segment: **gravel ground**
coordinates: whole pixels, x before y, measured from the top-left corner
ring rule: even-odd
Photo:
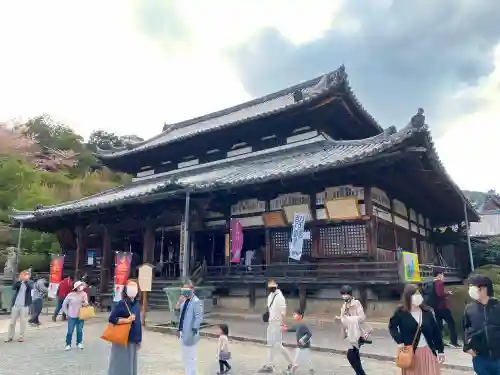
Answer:
[[[64,352],[65,323],[47,323],[43,328],[29,328],[25,343],[8,343],[0,342],[0,375],[97,375],[106,374],[110,346],[99,338],[104,328],[104,323],[95,321],[86,325],[84,333],[85,350],[73,349],[68,352]],[[183,374],[179,344],[175,336],[145,331],[140,356],[140,375],[166,375]],[[233,375],[255,374],[266,359],[266,348],[257,344],[232,342],[231,346]],[[340,374],[345,375],[353,373],[343,356],[316,352],[312,354],[317,374]],[[198,371],[200,375],[216,374],[218,367],[216,356],[216,340],[203,338],[198,347]],[[367,374],[374,375],[395,375],[401,373],[392,363],[366,359],[364,363]],[[285,364],[283,359],[279,358],[277,373],[281,374]],[[469,374],[466,372],[446,370],[443,375]]]

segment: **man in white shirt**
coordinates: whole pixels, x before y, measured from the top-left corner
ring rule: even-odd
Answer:
[[[284,355],[288,365],[292,365],[293,361],[288,351],[283,345],[282,340],[282,328],[285,324],[286,310],[286,300],[282,293],[278,288],[277,284],[274,280],[270,280],[268,283],[269,294],[267,300],[268,322],[267,333],[268,363],[261,368],[258,373],[272,373],[274,370],[274,355],[276,351],[280,351]]]

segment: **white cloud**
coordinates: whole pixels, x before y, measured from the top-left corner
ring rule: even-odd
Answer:
[[[472,98],[480,103],[477,110],[461,118],[451,118],[447,126],[450,130],[442,137],[436,141],[437,148],[443,162],[448,171],[460,187],[464,189],[484,191],[493,188],[500,192],[500,176],[497,172],[497,164],[500,133],[500,44],[495,53],[496,68],[494,72],[477,87],[465,90],[456,96]]]
[[[187,0],[180,2],[180,13],[192,33],[191,43],[169,54],[140,32],[131,12],[139,0],[120,0],[73,2],[57,0],[15,2],[0,0],[0,88],[0,121],[18,117],[25,119],[45,112],[72,126],[86,137],[94,129],[103,129],[121,134],[136,134],[147,138],[159,132],[164,122],[174,122],[226,107],[249,99],[230,64],[224,60],[224,50],[244,40],[261,28],[271,26],[278,28],[283,35],[298,44],[320,37],[328,28],[342,1],[318,0],[311,5],[301,2],[256,0],[252,2],[221,0],[214,2]],[[450,131],[436,142],[441,158],[452,176],[461,187],[472,189],[500,188],[500,179],[491,166],[496,160],[497,141],[500,135],[497,122],[500,117],[500,52],[497,71],[479,86],[459,94],[475,96],[481,103],[480,110],[461,118],[450,117]],[[357,25],[343,25],[349,30]]]

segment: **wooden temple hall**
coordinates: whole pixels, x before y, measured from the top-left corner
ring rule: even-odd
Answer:
[[[181,276],[196,278],[197,282],[214,286],[216,294],[228,296],[249,295],[255,302],[255,289],[264,288],[266,279],[273,278],[286,290],[299,289],[314,297],[327,296],[340,285],[350,283],[371,291],[372,299],[402,284],[400,251],[417,252],[425,277],[437,266],[443,267],[452,279],[467,271],[468,255],[466,248],[437,245],[430,240],[433,229],[463,223],[467,214],[468,221],[478,221],[478,215],[446,172],[438,157],[422,109],[400,128],[382,128],[358,101],[349,84],[343,65],[335,71],[243,104],[193,119],[165,126],[159,135],[127,148],[99,152],[97,156],[108,168],[134,175],[133,183],[78,200],[25,212],[15,211],[11,216],[17,225],[57,234],[65,260],[66,269],[82,270],[86,267],[89,251],[98,259],[92,266],[109,282],[113,265],[113,251],[132,251],[136,264],[147,262],[154,264],[157,278],[179,282]],[[295,213],[306,214],[302,259],[297,262],[288,259],[291,225]],[[241,264],[230,263],[229,219],[238,219],[244,229]]]

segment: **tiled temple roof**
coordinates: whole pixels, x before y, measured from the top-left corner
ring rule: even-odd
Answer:
[[[142,151],[160,146],[208,132],[240,124],[244,122],[279,113],[308,103],[336,91],[340,91],[352,101],[365,117],[366,121],[372,125],[375,131],[380,133],[384,130],[376,121],[363,107],[357,99],[349,85],[344,66],[332,72],[266,96],[220,111],[196,118],[166,126],[162,133],[148,140],[134,144],[128,147],[110,150],[99,150],[98,157],[102,159],[108,159]]]
[[[53,206],[40,208],[34,211],[15,211],[11,217],[18,221],[33,220],[45,216],[58,216],[74,212],[89,211],[122,204],[156,194],[169,195],[189,190],[193,192],[248,185],[336,168],[347,167],[355,163],[370,161],[374,157],[397,150],[400,145],[420,133],[424,133],[430,141],[432,155],[441,173],[445,174],[456,191],[461,194],[460,190],[448,177],[435,153],[427,126],[415,128],[411,124],[397,132],[392,129],[373,137],[361,140],[337,141],[318,136],[312,139],[244,155],[234,157],[169,172],[159,177],[139,181],[78,200]]]

